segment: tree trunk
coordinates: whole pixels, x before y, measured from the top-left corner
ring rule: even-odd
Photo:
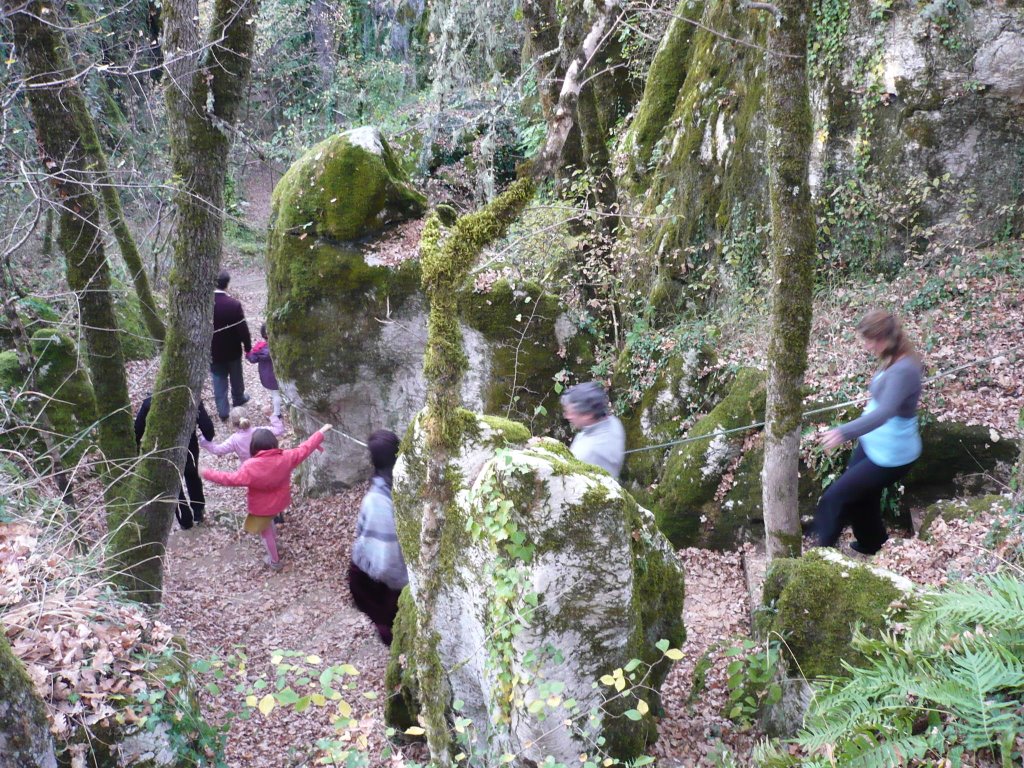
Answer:
[[[96,136],[69,53],[67,41],[59,25],[45,21],[42,1],[32,0],[24,4],[5,0],[5,10],[12,22],[15,41],[25,72],[28,97],[44,167],[48,170],[60,206],[58,242],[65,258],[67,281],[76,295],[99,414],[100,446],[107,462],[106,496],[109,515],[124,501],[125,462],[135,458],[136,451],[123,356],[111,291],[109,267],[104,251],[98,200],[91,190],[91,163],[86,147]],[[59,5],[44,9],[58,19],[64,16]]]
[[[440,544],[446,520],[445,510],[454,503],[453,483],[449,477],[452,452],[461,445],[461,421],[458,417],[462,378],[468,366],[459,321],[459,292],[473,262],[485,246],[503,235],[510,223],[516,220],[533,195],[533,183],[526,179],[518,181],[481,211],[461,217],[454,226],[443,247],[439,246],[440,224],[435,214],[428,222],[421,239],[422,286],[430,301],[427,342],[424,360],[427,395],[425,422],[429,460],[422,518],[419,557],[420,584],[416,596],[417,637],[415,652],[417,676],[427,739],[433,764],[445,768],[451,765],[449,750],[451,739],[445,715],[450,699],[445,670],[441,669],[437,649],[439,638],[431,626],[440,585],[437,567]]]
[[[323,89],[327,89],[331,84],[333,80],[336,63],[335,59],[337,46],[331,15],[331,5],[325,0],[313,0],[310,9],[310,22],[319,73],[320,84]]]
[[[771,271],[771,314],[769,340],[763,494],[768,559],[800,555],[802,542],[798,506],[798,466],[803,384],[811,322],[816,232],[808,179],[808,166],[812,135],[812,121],[808,95],[806,67],[806,47],[809,5],[805,0],[784,0],[778,3],[780,18],[769,29],[766,59],[766,101],[769,132],[767,152],[772,233],[770,253]]]
[[[3,692],[3,697],[0,701],[0,742],[3,746],[3,765],[9,768],[57,768],[54,740],[49,729],[49,719],[44,703],[36,691],[21,661],[15,656],[0,624],[0,688]]]
[[[121,567],[115,579],[136,599],[155,604],[161,601],[164,556],[176,501],[187,442],[196,427],[197,405],[209,362],[212,327],[212,293],[221,258],[224,190],[232,126],[236,121],[249,74],[257,0],[216,0],[206,46],[202,45],[197,0],[169,0],[162,7],[166,67],[172,86],[167,88],[168,128],[171,141],[172,172],[180,185],[175,200],[178,221],[174,242],[167,334],[141,449],[143,456],[131,498],[137,507],[112,539],[112,554]]]

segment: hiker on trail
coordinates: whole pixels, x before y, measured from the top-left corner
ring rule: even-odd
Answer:
[[[328,423],[296,448],[283,450],[279,448],[277,438],[271,430],[264,428],[255,429],[250,446],[251,456],[236,472],[225,472],[207,469],[202,471],[202,477],[215,483],[228,486],[247,487],[248,514],[244,525],[245,531],[261,535],[267,550],[265,561],[273,570],[280,570],[282,565],[277,548],[273,518],[282,512],[289,505],[291,498],[291,472],[314,451],[320,447],[326,432],[332,427]]]
[[[242,353],[251,351],[251,339],[241,302],[227,294],[227,288],[230,282],[230,275],[225,269],[218,274],[216,281],[217,288],[214,293],[213,334],[211,342],[211,364],[210,368],[215,401],[220,419],[225,422],[229,416],[228,386],[230,379],[231,406],[237,407],[245,404],[249,399],[244,387],[242,364]]]
[[[205,510],[205,498],[203,485],[198,468],[199,446],[194,428],[189,440],[182,474],[185,482],[185,488],[179,488],[179,499],[175,512],[179,525],[185,530],[203,522]],[[152,402],[152,395],[148,394],[143,401],[135,418],[134,425],[137,447],[140,447]],[[205,440],[212,439],[215,435],[213,423],[200,399],[198,406],[196,424]]]
[[[399,439],[394,433],[386,430],[379,430],[370,435],[367,444],[375,470],[369,489],[363,499],[358,519],[357,537],[353,546],[348,578],[349,588],[357,608],[369,617],[374,624],[382,641],[390,647],[392,639],[392,626],[398,610],[398,600],[402,589],[408,582],[407,571],[397,538],[391,494],[392,472],[398,453]]]
[[[880,359],[881,364],[869,387],[870,399],[862,415],[853,421],[829,430],[819,440],[829,451],[849,440],[860,439],[844,474],[830,485],[820,500],[815,517],[815,532],[819,546],[834,546],[843,528],[851,524],[855,538],[850,548],[859,553],[874,555],[888,538],[881,514],[881,496],[884,489],[904,477],[921,453],[922,445],[918,427],[917,409],[922,387],[922,363],[896,316],[876,308],[868,312],[856,327],[866,350]]]
[[[262,386],[270,392],[273,405],[273,414],[279,418],[281,414],[282,398],[274,370],[273,361],[270,354],[266,324],[262,323],[260,329],[262,340],[256,343],[246,355],[246,359],[251,363],[258,365],[258,370]]]
[[[625,433],[621,421],[611,413],[608,398],[602,385],[597,382],[585,382],[569,388],[561,397],[563,414],[573,428],[580,430],[569,447],[572,454],[581,461],[603,468],[617,481],[624,462],[625,446]]]
[[[212,454],[221,456],[235,453],[242,463],[251,457],[250,448],[251,440],[256,428],[251,425],[244,406],[240,406],[231,409],[229,416],[229,423],[236,430],[229,438],[220,443],[213,443],[204,436],[199,437],[199,446]],[[285,431],[285,426],[279,415],[270,413],[270,430],[277,437],[282,437]]]

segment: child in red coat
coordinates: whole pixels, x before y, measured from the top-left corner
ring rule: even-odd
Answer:
[[[237,472],[224,472],[207,469],[202,470],[202,477],[215,483],[228,486],[244,486],[248,488],[247,498],[248,512],[244,527],[247,532],[261,534],[269,555],[266,561],[273,570],[280,570],[281,564],[277,549],[273,518],[285,510],[290,502],[290,481],[292,471],[314,451],[320,447],[326,433],[332,425],[324,425],[320,430],[294,449],[283,450],[278,447],[277,438],[268,428],[257,429],[253,434],[250,446],[251,458],[245,461]]]

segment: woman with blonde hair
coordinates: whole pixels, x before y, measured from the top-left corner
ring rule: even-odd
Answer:
[[[897,317],[883,310],[873,309],[864,316],[856,328],[866,350],[879,359],[880,368],[869,385],[870,398],[862,415],[849,423],[830,429],[819,439],[829,451],[849,440],[859,440],[845,473],[829,486],[819,502],[815,518],[815,532],[819,546],[834,546],[845,526],[850,524],[856,539],[850,546],[855,552],[874,555],[888,538],[881,514],[881,496],[884,489],[905,476],[922,451],[917,414],[922,385],[922,363]]]

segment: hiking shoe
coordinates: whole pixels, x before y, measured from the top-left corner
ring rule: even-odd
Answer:
[[[854,540],[849,544],[849,548],[855,553],[865,556],[872,556],[876,554],[878,550],[873,551],[867,548],[858,541]]]
[[[283,563],[280,558],[276,561],[272,561],[269,554],[264,556],[264,563],[270,567],[274,571],[280,571],[283,567]]]

